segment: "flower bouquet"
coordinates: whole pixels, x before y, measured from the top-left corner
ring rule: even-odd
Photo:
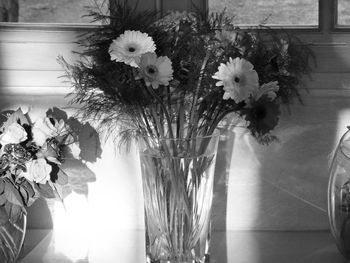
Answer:
[[[15,262],[21,249],[26,229],[26,208],[33,204],[39,197],[63,199],[69,192],[77,188],[77,184],[71,184],[70,172],[70,168],[65,161],[75,160],[80,163],[78,140],[77,133],[62,119],[56,119],[49,113],[47,117],[41,118],[32,123],[28,113],[24,114],[20,108],[16,111],[3,113],[1,119],[4,121],[0,127],[0,256],[1,262]],[[86,166],[81,163],[80,167]],[[87,166],[84,171],[87,172]]]
[[[200,13],[174,12],[160,18],[153,12],[138,13],[124,1],[112,1],[114,8],[109,16],[91,10],[91,15],[97,19],[111,22],[103,27],[81,36],[78,42],[82,48],[80,61],[70,65],[63,57],[59,59],[74,90],[72,103],[80,103],[82,118],[99,121],[103,132],[116,137],[121,145],[136,139],[139,147],[145,205],[146,245],[147,262],[204,262],[208,256],[210,233],[210,216],[213,182],[213,174],[218,140],[217,125],[231,113],[239,117],[254,137],[261,143],[268,143],[276,138],[271,133],[278,123],[280,103],[288,103],[292,97],[300,97],[298,90],[301,75],[310,71],[309,62],[312,52],[295,37],[288,35],[280,36],[268,30],[243,30],[233,25],[230,18],[223,13],[208,16]]]

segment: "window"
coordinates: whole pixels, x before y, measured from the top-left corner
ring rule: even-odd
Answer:
[[[350,1],[348,0],[338,0],[337,7],[337,25],[343,26],[348,25],[349,27],[350,23]]]
[[[284,27],[300,30],[325,32],[340,31],[350,31],[350,0],[176,0],[113,0],[110,4],[115,3],[115,1],[126,1],[132,5],[138,2],[138,8],[141,10],[147,10],[152,9],[164,14],[170,9],[181,10],[189,10],[200,9],[219,12],[226,8],[228,14],[234,15],[234,23],[241,25],[256,25],[264,23],[270,26]],[[22,27],[26,28],[31,27],[41,27],[38,25],[33,25],[33,23],[42,23],[42,27],[49,28],[47,27],[57,28],[63,23],[68,24],[61,26],[67,29],[71,27],[73,29],[79,27],[81,23],[87,23],[81,27],[88,28],[90,20],[86,17],[82,17],[86,12],[84,6],[89,5],[104,4],[103,12],[108,13],[109,7],[109,0],[0,0],[0,21],[19,21],[20,25],[1,23],[1,26]]]
[[[226,8],[227,13],[234,16],[234,22],[237,24],[262,24],[260,23],[276,25],[318,25],[318,0],[239,0],[209,0],[209,12],[219,12],[225,8]]]
[[[6,22],[40,23],[91,23],[91,17],[84,17],[87,13],[87,6],[103,7],[102,8],[105,14],[108,9],[108,0],[30,0],[0,0],[0,20]]]

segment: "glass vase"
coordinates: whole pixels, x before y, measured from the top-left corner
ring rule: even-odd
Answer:
[[[16,262],[21,251],[23,244],[26,231],[26,213],[18,206],[11,204],[8,201],[7,204],[1,207],[0,208],[0,263],[11,263]],[[13,215],[11,219],[8,218],[8,210]],[[13,211],[17,211],[16,212],[15,216]]]
[[[214,172],[219,133],[215,133],[211,136],[198,137],[189,139],[163,139],[147,137],[139,141],[139,149],[144,199],[145,219],[146,251],[147,263],[200,263],[209,262],[210,228],[210,221],[213,192]]]
[[[345,258],[350,259],[350,131],[347,131],[341,138],[335,151],[330,169],[330,175],[328,189],[328,214],[331,232],[336,242],[338,248]]]

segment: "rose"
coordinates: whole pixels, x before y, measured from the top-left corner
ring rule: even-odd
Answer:
[[[67,133],[67,130],[65,124],[63,120],[58,121],[55,119],[46,117],[37,121],[36,121],[32,130],[33,136],[33,141],[39,146],[43,146],[47,139],[51,138]]]
[[[52,168],[47,162],[44,158],[39,158],[27,163],[27,171],[22,173],[23,177],[30,181],[33,181],[37,183],[44,184],[50,179],[50,175]]]
[[[4,145],[9,144],[17,144],[26,140],[27,138],[27,133],[23,127],[20,124],[16,123],[12,123],[4,132],[4,133],[0,135],[0,144],[4,146]]]

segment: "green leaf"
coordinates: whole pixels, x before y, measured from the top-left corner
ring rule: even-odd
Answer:
[[[36,183],[34,185],[35,187],[42,197],[47,198],[54,198],[56,197],[54,191],[51,186],[50,186],[48,182],[46,184],[42,184]]]
[[[4,205],[6,203],[7,199],[7,197],[5,193],[5,184],[4,180],[0,179],[0,207]]]
[[[5,206],[0,206],[0,225],[5,223],[9,220],[9,216],[6,210]]]
[[[5,190],[5,183],[3,179],[0,179],[0,194],[2,194]]]
[[[33,185],[29,182],[26,180],[22,182],[20,186],[21,188],[21,193],[23,190],[28,194],[28,198],[26,202],[26,206],[31,206],[39,196],[36,192]]]
[[[27,192],[29,196],[29,197],[33,197],[35,196],[35,192],[34,187],[31,183],[26,180],[22,182],[20,186],[20,187],[25,189]]]
[[[15,112],[11,113],[11,114],[7,120],[7,121],[4,122],[0,130],[0,131],[4,131],[5,130],[12,124],[18,122],[22,125],[25,124],[29,124],[28,118],[24,115],[21,109],[22,108],[18,108]]]
[[[58,176],[58,180],[57,178],[56,183],[60,185],[64,185],[68,184],[68,177],[66,173],[60,169],[57,175]]]
[[[6,195],[3,193],[4,194],[0,194],[0,207],[4,205],[6,203],[7,199]]]
[[[60,167],[68,177],[68,182],[71,184],[79,184],[83,183],[94,182],[96,179],[95,173],[84,164],[81,160],[73,159],[67,159],[69,160],[65,160],[65,161]]]
[[[87,196],[88,194],[88,186],[87,184],[84,184],[80,185],[76,185],[72,186],[73,193],[74,192],[78,194],[81,194]]]
[[[28,203],[29,199],[29,194],[26,190],[25,188],[21,187],[19,187],[19,192],[22,197],[23,201],[25,205]]]
[[[22,199],[21,195],[20,194],[18,189],[16,189],[14,185],[10,182],[6,180],[5,183],[5,191],[8,202],[9,202],[15,205],[22,206],[24,205]]]
[[[67,184],[65,185],[60,185],[56,184],[55,187],[56,185],[56,190],[61,199],[65,199],[68,195],[72,193],[72,191],[71,186]]]
[[[16,222],[21,214],[22,211],[26,211],[24,210],[23,210],[22,206],[15,205],[9,202],[7,202],[5,206],[6,211],[9,216],[9,218],[12,222]]]

